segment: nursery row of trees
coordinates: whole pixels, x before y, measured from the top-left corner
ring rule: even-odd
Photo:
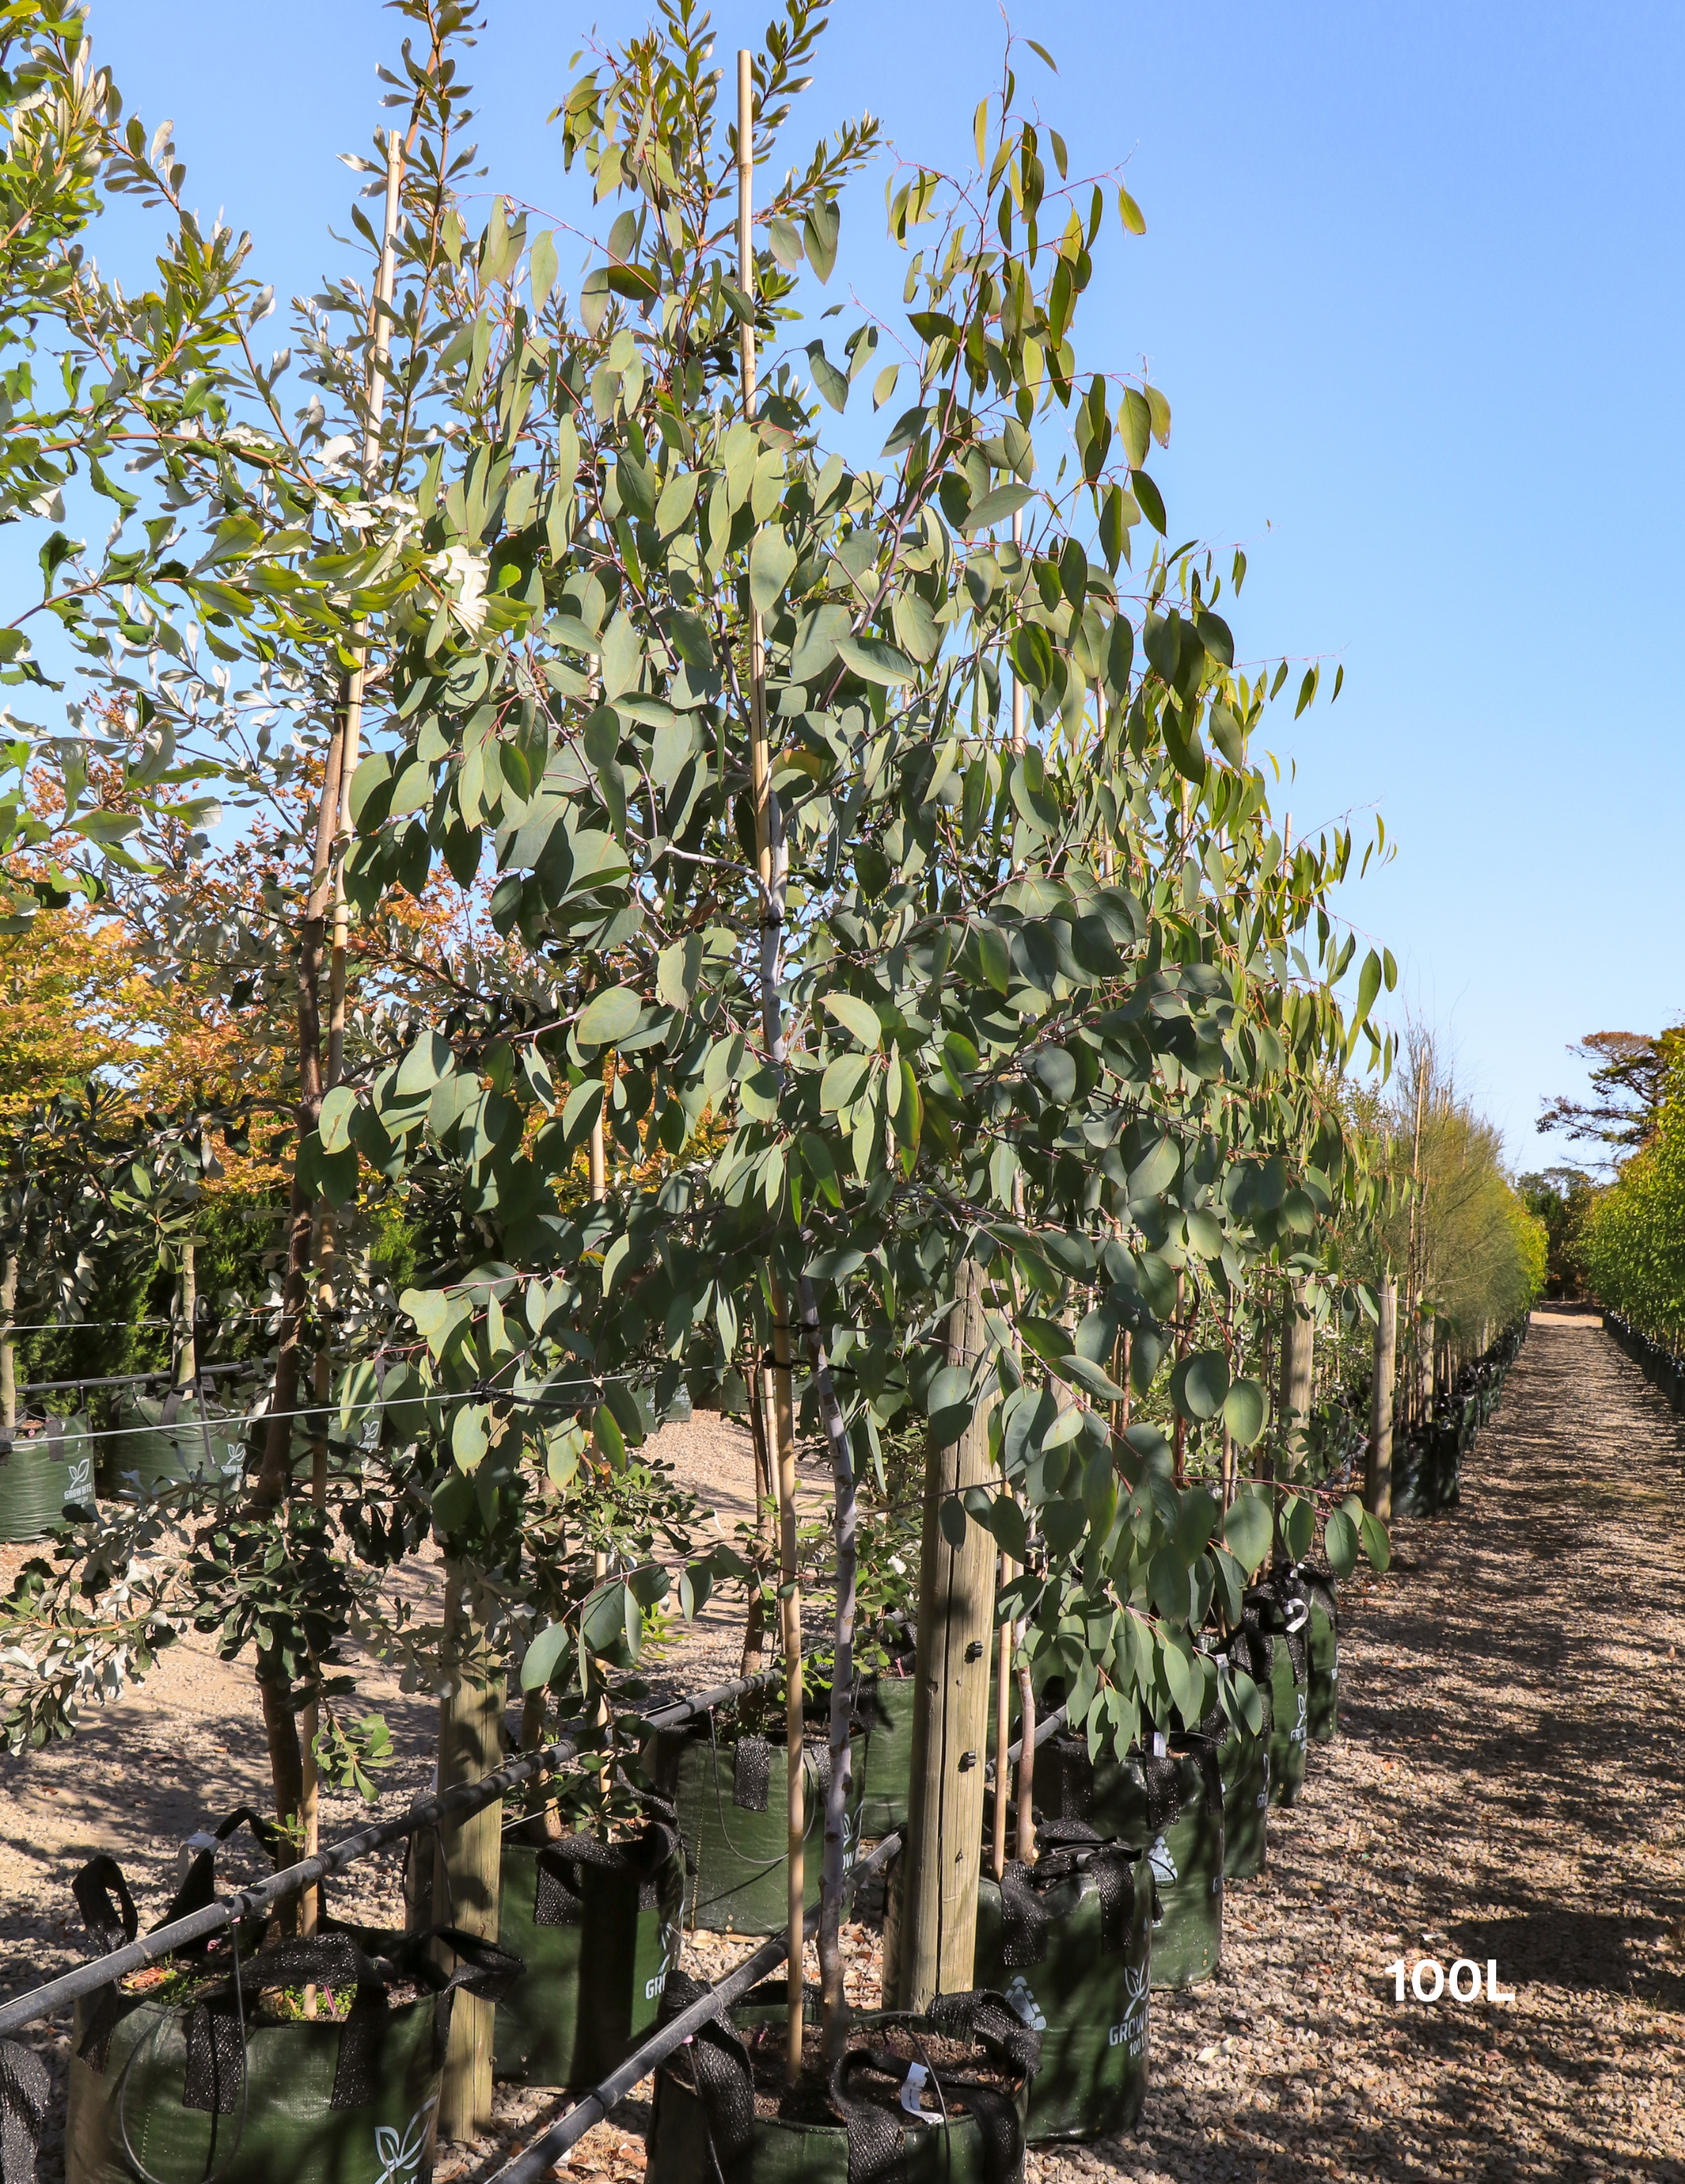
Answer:
[[[1587,1190],[1576,1210],[1572,1241],[1587,1285],[1604,1305],[1630,1320],[1639,1331],[1677,1355],[1685,1329],[1685,1027],[1672,1027],[1654,1039],[1625,1034],[1622,1050],[1600,1056],[1593,1075],[1594,1100],[1584,1128],[1615,1146],[1618,1165],[1609,1184]]]
[[[822,1976],[834,2024],[856,1615],[884,1604],[887,1557],[859,1568],[862,1524],[905,1541],[930,1628],[945,1556],[987,1568],[982,1618],[1064,1663],[1070,1716],[1096,1750],[1258,1697],[1197,1645],[1272,1554],[1386,1561],[1386,1531],[1320,1457],[1288,1355],[1311,1329],[1333,1391],[1354,1378],[1386,1283],[1397,1284],[1414,1385],[1481,1346],[1537,1286],[1540,1251],[1483,1132],[1416,1048],[1403,1076],[1373,1012],[1396,972],[1335,906],[1370,852],[1340,828],[1293,843],[1270,814],[1268,709],[1319,698],[1320,669],[1236,657],[1245,554],[1175,540],[1150,463],[1171,430],[1164,393],[1077,351],[1077,318],[1105,251],[1143,226],[1118,176],[1087,173],[1019,94],[1020,43],[976,113],[976,170],[895,169],[889,222],[907,266],[901,309],[856,303],[837,274],[843,188],[883,150],[873,119],[843,125],[778,181],[786,126],[825,25],[824,0],[791,0],[730,97],[705,14],[682,0],[572,83],[555,116],[572,218],[477,192],[459,0],[399,0],[405,31],[349,258],[269,354],[249,239],[190,214],[175,144],[130,116],[59,0],[21,0],[4,18],[6,513],[40,535],[41,590],[0,631],[14,703],[8,822],[11,966],[70,981],[87,1045],[19,1056],[6,1106],[12,1316],[92,1321],[100,1234],[182,1293],[182,1245],[222,1205],[254,1216],[218,1310],[265,1364],[242,1492],[192,1479],[86,1510],[8,1606],[4,1691],[14,1745],[58,1735],[190,1625],[254,1652],[279,1818],[310,1836],[319,1768],[370,1787],[385,1731],[356,1706],[354,1640],[444,1694],[445,1779],[495,1752],[512,1670],[533,1745],[551,1707],[628,1730],[646,1616],[733,1583],[785,1646],[793,1782],[801,1741],[801,1593],[822,1585],[832,1618]],[[646,1446],[656,1427],[743,1387],[756,1395],[769,1521],[735,1549],[697,1550],[694,1507]],[[156,266],[125,290],[87,247],[102,197],[121,192],[155,222]],[[446,1554],[446,1613],[429,1629],[393,1604],[385,1574],[431,1535]],[[793,1455],[801,1436],[825,1446],[836,1489],[829,1537],[797,1535]],[[47,1191],[31,1134],[57,1130],[86,1192]],[[914,1827],[907,1901],[937,1872]],[[575,296],[558,268],[584,238],[591,256]]]

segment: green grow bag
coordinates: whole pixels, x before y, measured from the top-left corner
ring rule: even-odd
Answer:
[[[120,1418],[122,1435],[111,1442],[110,1471],[117,1487],[137,1479],[146,1492],[191,1479],[217,1481],[227,1491],[237,1490],[244,1475],[246,1421],[204,1402],[194,1392],[173,1390],[162,1398],[133,1397],[124,1404]]]
[[[570,2090],[594,2086],[617,2067],[656,2021],[668,1972],[678,1954],[684,1892],[683,1858],[676,1830],[657,1821],[631,1841],[607,1844],[579,1836],[538,1847],[505,1841],[501,1857],[499,1942],[525,1963],[526,1973],[497,2007],[493,2067],[497,2076]]]
[[[997,1993],[939,1997],[924,2016],[864,2013],[854,2023],[872,2038],[868,2051],[853,2050],[834,2071],[823,2120],[757,2114],[747,2041],[784,2042],[782,1987],[756,1988],[723,2020],[711,2020],[657,2069],[645,2184],[706,2184],[722,2176],[730,2184],[845,2184],[866,2176],[875,2184],[1021,2184],[1029,2085],[1040,2042]],[[910,2076],[907,2060],[890,2056],[890,2042],[897,2041],[915,2060],[919,2036],[967,2041],[982,2051],[979,2061],[1010,2075],[1012,2092],[973,2078],[964,2065],[926,2073],[917,2118],[898,2099]],[[700,1984],[678,1972],[669,1978],[664,2015],[701,1997]],[[873,2053],[890,2067],[873,2068]]]
[[[1130,1753],[1122,1762],[1110,1753],[1096,1764],[1090,1760],[1085,1738],[1054,1736],[1038,1758],[1035,1781],[1042,1808],[1052,1820],[1085,1823],[1101,1836],[1146,1848],[1155,1885],[1150,1984],[1158,1989],[1197,1984],[1214,1974],[1220,1959],[1225,1846],[1223,1789],[1216,1752],[1208,1739],[1196,1736],[1174,1737],[1166,1754]]]
[[[65,2184],[423,2184],[431,2173],[436,2114],[454,1992],[459,1985],[494,2001],[522,1965],[504,1949],[449,1927],[413,1936],[356,1929],[329,1921],[319,1935],[259,1950],[264,1919],[248,1920],[217,1947],[190,1950],[164,1965],[193,1982],[179,1998],[107,1986],[76,2003],[65,2128]],[[120,1867],[102,1853],[77,1874],[72,1889],[97,1952],[106,1953],[136,1937],[137,1916]],[[215,1901],[215,1850],[243,1824],[273,1853],[280,1846],[274,1829],[248,1808],[230,1814],[192,1861],[165,1924]],[[264,1991],[308,1985],[337,1990],[338,2016],[254,2022]],[[455,1953],[457,1970],[447,1976],[427,1945],[437,1937]],[[401,1981],[422,1991],[393,2006],[389,1990]]]
[[[1338,1728],[1338,1610],[1332,1576],[1302,1569],[1299,1573],[1309,1607],[1307,1654],[1307,1727],[1309,1741],[1325,1742],[1336,1737]]]
[[[910,1655],[862,1682],[856,1708],[866,1728],[859,1836],[873,1841],[906,1825],[908,1819],[912,1746],[917,1683]]]
[[[0,1445],[0,1542],[28,1542],[47,1535],[62,1524],[66,1506],[92,1507],[94,1501],[93,1444],[84,1417],[21,1422],[7,1448]]]
[[[1225,1816],[1225,1880],[1229,1881],[1249,1880],[1264,1872],[1267,1862],[1273,1705],[1270,1643],[1254,1626],[1244,1626],[1230,1639],[1226,1650],[1232,1665],[1249,1675],[1258,1690],[1264,1705],[1264,1722],[1257,1734],[1231,1722],[1219,1707],[1200,1726],[1215,1750],[1223,1790]]]
[[[1269,1643],[1273,1717],[1269,1755],[1269,1797],[1272,1804],[1289,1807],[1297,1802],[1306,1780],[1308,1729],[1308,1608],[1294,1580],[1285,1574],[1247,1594],[1243,1622],[1264,1637]]]
[[[1140,2119],[1146,2093],[1153,1886],[1147,1855],[1129,1844],[1064,1841],[1059,1823],[1052,1823],[1042,1837],[1042,1854],[1033,1869],[1011,1863],[999,1883],[985,1873],[979,1887],[974,1984],[1001,1992],[1028,2026],[1041,2035],[1041,2064],[1031,2083],[1027,2124],[1029,2143],[1096,2137],[1126,2129]]]
[[[687,1880],[684,1922],[694,1929],[762,1936],[782,1930],[788,1922],[786,1751],[784,1738],[740,1734],[733,1746],[720,1747],[711,1735],[711,1722],[657,1733],[644,1747],[644,1768],[658,1795],[672,1807],[683,1847]],[[818,1902],[823,1847],[823,1802],[830,1771],[829,1743],[810,1740],[805,1743],[804,1903],[810,1907]],[[864,1737],[857,1733],[851,1738],[851,1797],[845,1819],[845,1868],[851,1869],[858,1852]]]

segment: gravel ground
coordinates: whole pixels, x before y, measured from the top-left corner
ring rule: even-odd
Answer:
[[[1314,1748],[1305,1803],[1271,1817],[1269,1873],[1230,1894],[1222,1970],[1202,1990],[1153,2000],[1152,2086],[1142,2131],[1076,2154],[1030,2157],[1030,2184],[1069,2184],[1098,2175],[1157,2184],[1167,2180],[1508,2178],[1685,2180],[1685,1797],[1677,1663],[1685,1654],[1685,1582],[1676,1561],[1685,1513],[1680,1431],[1664,1403],[1592,1319],[1540,1314],[1464,1475],[1461,1508],[1435,1522],[1398,1524],[1394,1573],[1343,1589],[1341,1739]],[[1390,1964],[1495,1958],[1505,2003],[1397,2003]]]
[[[1685,1518],[1680,1427],[1593,1319],[1542,1313],[1465,1474],[1461,1509],[1434,1523],[1398,1523],[1393,1572],[1343,1589],[1341,1739],[1314,1749],[1306,1802],[1272,1816],[1269,1872],[1230,1891],[1222,1970],[1201,1990],[1154,1998],[1152,2089],[1142,2128],[1120,2140],[1029,2157],[1028,2184],[1113,2176],[1146,2184],[1276,2177],[1632,2179],[1685,2184],[1685,1776],[1674,1675],[1685,1652],[1685,1577],[1669,1565]],[[117,1848],[156,1916],[176,1842],[205,1815],[261,1788],[262,1748],[243,1673],[177,1650],[142,1693],[106,1713],[75,1750],[0,1765],[0,1990],[21,1988],[70,1958],[68,1875],[92,1847]],[[688,1483],[717,1508],[727,1535],[753,1496],[743,1435],[711,1419],[669,1445]],[[440,2150],[438,2184],[484,2180],[559,2109],[555,2098],[499,2087],[494,2132],[477,2145]],[[1396,2003],[1392,1963],[1495,1958],[1505,2003]],[[647,2102],[637,2099],[586,2137],[560,2175],[629,2181],[641,2174]],[[687,1688],[736,1673],[739,1610],[714,1610],[663,1664],[661,1681]],[[407,1702],[389,1802],[418,1781],[432,1724],[430,1708]],[[850,1990],[866,2003],[877,1987],[876,1936],[849,1930]],[[686,1964],[717,1977],[748,1945],[695,1936]],[[206,1755],[217,1770],[217,1795],[203,1791]]]

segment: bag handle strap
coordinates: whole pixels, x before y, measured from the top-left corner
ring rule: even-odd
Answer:
[[[36,2160],[44,2131],[51,2100],[50,2077],[42,2057],[19,2042],[0,2041],[0,2184],[36,2184]]]

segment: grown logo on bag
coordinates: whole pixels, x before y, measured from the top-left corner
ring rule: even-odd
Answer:
[[[427,2120],[437,2097],[431,2097],[412,2117],[402,2138],[395,2126],[380,2126],[376,2131],[376,2158],[383,2164],[375,2184],[416,2184],[426,2148]]]
[[[1154,1842],[1148,1854],[1150,1865],[1156,1877],[1167,1886],[1175,1883],[1179,1877],[1178,1870],[1164,1836],[1161,1835]]]
[[[663,1921],[659,1930],[660,1961],[656,1973],[644,1984],[644,1999],[653,1999],[661,1994],[675,1955],[680,1930],[678,1924]]]
[[[1017,1974],[1005,1991],[1005,2000],[1028,2028],[1039,2031],[1046,2029],[1046,2020],[1027,1982],[1021,1974]]]
[[[1108,2044],[1113,2047],[1126,2047],[1130,2059],[1137,2059],[1146,2052],[1149,1976],[1146,1968],[1127,1967],[1124,1975],[1127,2005],[1124,2020],[1109,2028]]]

